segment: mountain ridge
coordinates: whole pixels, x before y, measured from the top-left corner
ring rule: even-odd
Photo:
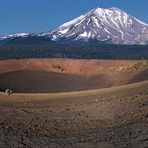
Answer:
[[[107,9],[97,7],[91,10],[87,13],[69,22],[65,23],[57,28],[51,31],[51,36],[53,40],[59,40],[62,38],[70,38],[70,40],[81,40],[88,43],[89,39],[95,39],[98,41],[110,41],[107,43],[122,44],[145,44],[145,40],[146,42],[148,38],[148,24],[145,23],[128,14],[120,9],[114,7]],[[142,34],[146,34],[146,37]]]
[[[108,8],[101,8],[98,7],[94,8],[88,12],[70,21],[65,23],[54,29],[50,31],[46,32],[30,34],[25,33],[21,33],[12,35],[0,36],[0,40],[4,40],[6,39],[10,40],[16,38],[37,37],[45,37],[57,42],[68,43],[79,43],[77,44],[83,43],[96,42],[114,44],[126,44],[130,45],[135,44],[141,44],[143,45],[148,44],[148,24],[128,14],[122,10],[118,8],[114,7]]]

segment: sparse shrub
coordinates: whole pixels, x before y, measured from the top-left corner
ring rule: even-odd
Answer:
[[[61,69],[61,66],[59,65],[53,65],[53,68],[57,69]]]
[[[111,68],[110,71],[113,72],[130,72],[144,68],[148,68],[148,60],[144,61],[141,61],[136,63],[130,67],[125,67],[121,69],[115,68]]]
[[[59,65],[53,65],[54,70],[55,69],[57,69],[61,70],[62,73],[65,69],[65,68]]]

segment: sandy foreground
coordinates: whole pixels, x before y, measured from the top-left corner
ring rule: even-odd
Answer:
[[[27,59],[25,60],[12,60],[0,61],[0,90],[6,89],[6,87],[10,87],[15,92],[11,95],[7,96],[2,92],[0,92],[0,148],[125,148],[148,148],[148,68],[144,65],[146,61],[142,61],[142,64],[137,61],[88,60],[49,59]],[[133,66],[138,64],[138,69]]]
[[[105,89],[77,92],[66,93],[48,94],[14,94],[6,97],[4,93],[0,93],[0,147],[5,148],[27,148],[38,148],[71,147],[80,147],[92,148],[96,147],[100,148],[133,147],[143,148],[148,146],[148,81]]]

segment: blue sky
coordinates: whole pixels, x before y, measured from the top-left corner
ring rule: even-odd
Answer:
[[[46,31],[50,30],[86,12],[95,7],[101,7],[105,8],[112,7],[117,7],[138,18],[139,19],[148,23],[148,0],[0,0],[0,35],[15,33],[22,32],[27,32],[29,33]]]

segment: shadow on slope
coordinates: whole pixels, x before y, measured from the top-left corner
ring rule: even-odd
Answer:
[[[138,74],[134,76],[129,82],[130,83],[137,82],[144,81],[148,80],[148,69],[146,69],[142,70],[140,73],[136,73]]]
[[[5,90],[8,88],[10,88],[13,92],[20,93],[44,93],[51,92],[49,93],[62,92],[77,91],[98,88],[110,87],[113,85],[112,84],[106,77],[102,75],[96,76],[88,76],[71,74],[57,73],[53,72],[41,71],[35,71],[24,70],[20,71],[16,71],[0,74],[0,90],[4,91]]]

